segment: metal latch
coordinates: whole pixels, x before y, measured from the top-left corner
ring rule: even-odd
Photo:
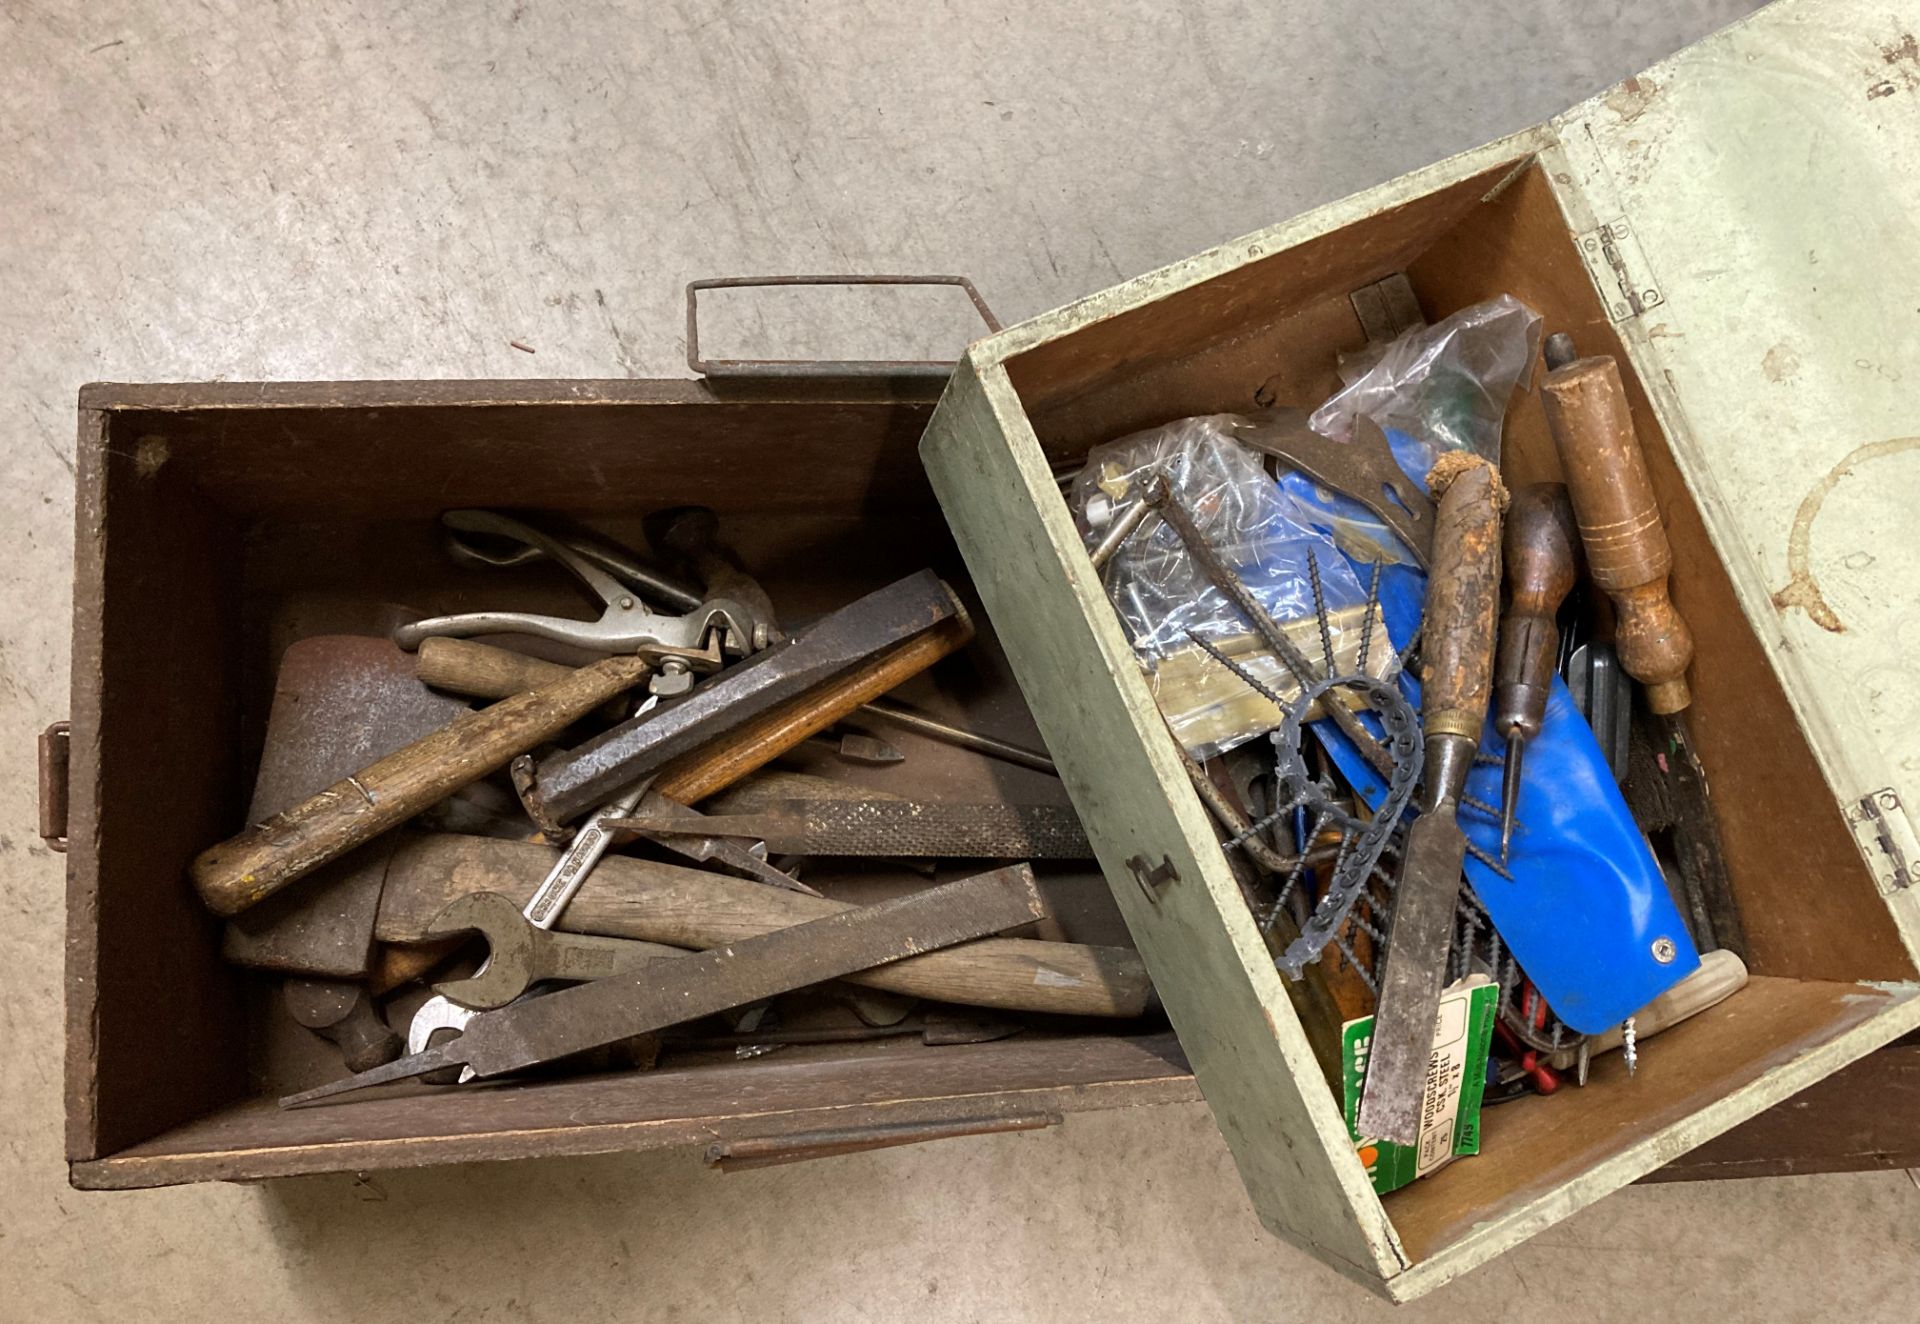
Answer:
[[[1620,322],[1639,315],[1664,302],[1634,232],[1623,216],[1578,236],[1578,251],[1594,284],[1606,302],[1611,322]]]
[[[70,721],[62,720],[53,723],[42,732],[38,740],[38,775],[39,833],[51,850],[64,853],[68,848],[68,840]]]
[[[1920,863],[1920,837],[1905,812],[1898,794],[1892,787],[1885,787],[1862,798],[1845,810],[1845,817],[1874,874],[1877,885],[1883,894],[1892,895],[1913,886],[1916,880],[1916,865]]]

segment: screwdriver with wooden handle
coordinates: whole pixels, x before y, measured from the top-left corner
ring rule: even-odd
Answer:
[[[1647,705],[1664,730],[1675,758],[1667,761],[1676,811],[1676,847],[1686,885],[1699,891],[1712,932],[1693,935],[1703,951],[1717,944],[1746,957],[1744,934],[1727,875],[1716,821],[1707,797],[1706,781],[1682,715],[1693,699],[1685,676],[1694,656],[1694,637],[1669,596],[1668,581],[1673,558],[1616,362],[1609,356],[1578,357],[1571,337],[1563,333],[1549,337],[1543,350],[1548,372],[1540,388],[1546,419],[1560,457],[1591,580],[1613,600],[1617,618],[1615,648],[1623,669],[1644,687]]]
[[[1467,844],[1456,814],[1487,717],[1491,691],[1501,566],[1501,512],[1506,496],[1493,465],[1467,451],[1445,453],[1427,478],[1438,500],[1423,624],[1425,660],[1422,694],[1425,769],[1420,818],[1409,829],[1389,932],[1357,1123],[1364,1136],[1417,1145],[1426,1084]]]
[[[1557,614],[1577,575],[1577,531],[1566,487],[1558,483],[1534,483],[1517,489],[1505,517],[1502,551],[1509,602],[1500,626],[1493,692],[1494,726],[1506,741],[1501,812],[1501,857],[1504,862],[1509,853],[1527,743],[1540,735],[1559,649]]]

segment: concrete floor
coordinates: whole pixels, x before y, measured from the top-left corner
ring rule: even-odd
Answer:
[[[1207,1113],[1198,1106],[1083,1116],[1050,1133],[971,1139],[722,1179],[680,1153],[108,1196],[67,1190],[60,1135],[62,869],[33,835],[31,736],[66,708],[74,389],[85,380],[674,375],[683,372],[679,285],[690,276],[777,271],[966,271],[1011,321],[1552,114],[1749,9],[1741,0],[1646,3],[1056,5],[461,3],[10,2],[0,6],[0,525],[12,535],[0,625],[0,869],[6,1070],[0,1074],[0,1315],[42,1319],[660,1319],[1385,1318],[1389,1308],[1258,1230]],[[1451,1320],[1502,1306],[1644,1321],[1699,1318],[1912,1320],[1920,1311],[1920,1194],[1905,1174],[1634,1189],[1611,1198],[1399,1316]],[[795,349],[819,348],[803,325],[772,328]]]

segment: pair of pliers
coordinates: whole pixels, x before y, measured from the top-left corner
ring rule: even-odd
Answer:
[[[649,647],[695,652],[706,648],[715,630],[720,632],[720,652],[741,657],[764,647],[770,636],[769,626],[749,607],[728,597],[699,601],[682,616],[651,613],[636,588],[609,571],[623,572],[625,578],[644,581],[651,591],[662,592],[671,582],[604,550],[575,544],[508,517],[486,510],[453,510],[441,517],[460,559],[498,565],[517,564],[543,555],[575,574],[604,605],[597,621],[507,611],[484,611],[429,618],[397,629],[392,637],[400,647],[411,650],[430,637],[462,638],[495,633],[526,634],[598,652],[630,653]],[[528,550],[501,556],[483,551],[457,537],[464,532],[510,539]],[[691,594],[676,588],[672,594],[684,602]]]

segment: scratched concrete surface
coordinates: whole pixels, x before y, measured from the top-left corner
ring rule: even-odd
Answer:
[[[25,1319],[580,1319],[1385,1318],[1389,1309],[1259,1230],[1203,1108],[1083,1116],[1050,1133],[965,1140],[721,1179],[680,1153],[100,1196],[69,1191],[60,1155],[61,865],[33,837],[31,736],[66,710],[74,392],[85,380],[674,375],[684,370],[679,284],[693,275],[802,270],[966,271],[1006,319],[1021,317],[1547,116],[1745,11],[1742,0],[1674,4],[1542,0],[1481,4],[944,4],[282,3],[10,0],[0,7],[0,496],[11,553],[0,566],[0,866],[6,1069],[0,1073],[0,1315]],[[1905,1174],[1635,1189],[1613,1197],[1398,1317],[1450,1320],[1500,1309],[1634,1319],[1913,1319],[1920,1296],[1920,1194]],[[808,325],[746,314],[735,329],[801,352],[829,347]],[[884,337],[911,337],[904,313],[874,321]]]

